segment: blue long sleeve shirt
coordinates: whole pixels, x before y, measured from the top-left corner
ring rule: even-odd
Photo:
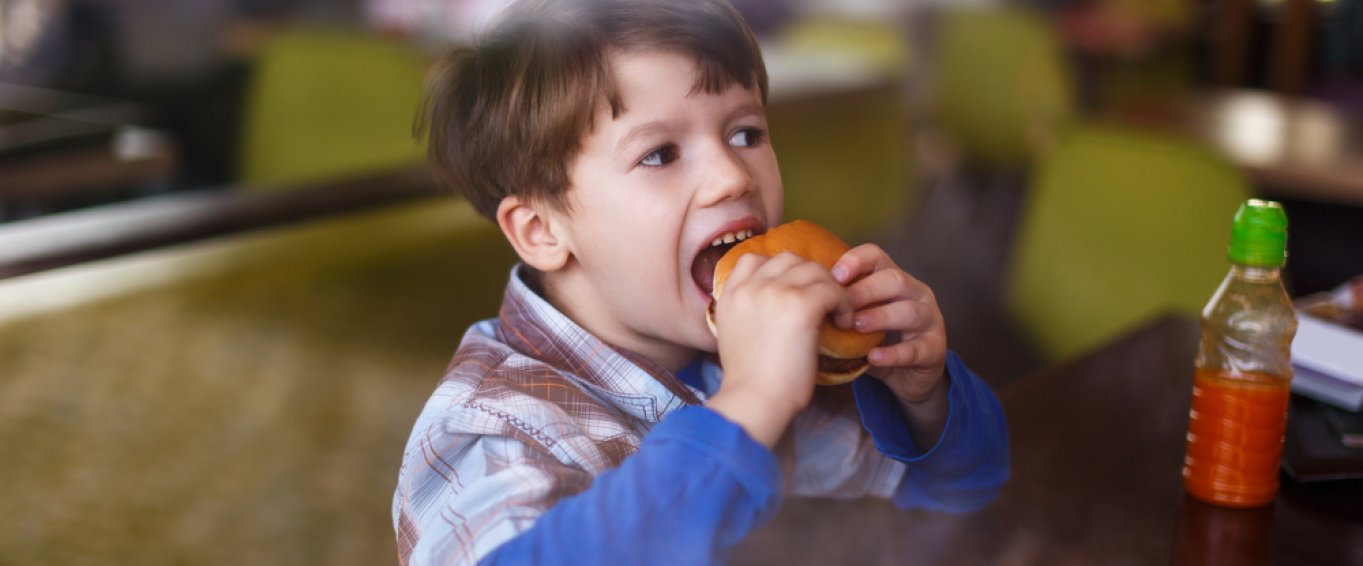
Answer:
[[[657,426],[636,453],[617,468],[598,477],[591,488],[549,509],[529,530],[495,550],[486,561],[491,564],[564,563],[596,564],[660,562],[671,564],[709,564],[723,562],[723,552],[771,517],[780,499],[782,478],[774,454],[747,436],[740,427],[707,408],[693,407],[675,412]],[[992,393],[951,353],[947,367],[950,382],[948,422],[936,444],[925,450],[915,445],[898,401],[886,385],[872,376],[862,376],[852,383],[862,422],[883,454],[907,465],[891,499],[900,507],[958,511],[972,510],[990,502],[1008,475],[1008,449],[1002,411]],[[702,384],[683,371],[682,380],[696,387]]]
[[[854,382],[855,408],[814,403],[796,418],[777,451],[769,450],[702,403],[723,378],[718,367],[707,362],[675,375],[643,358],[601,343],[513,278],[499,318],[474,325],[415,425],[405,453],[393,507],[400,559],[406,564],[451,563],[712,563],[721,561],[726,550],[771,517],[784,495],[887,496],[900,506],[955,511],[975,509],[991,500],[1008,475],[1008,447],[1002,410],[992,392],[952,353],[947,362],[949,413],[944,431],[933,446],[917,447],[896,399],[879,380],[865,375]]]

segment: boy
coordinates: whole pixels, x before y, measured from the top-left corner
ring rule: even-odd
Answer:
[[[715,240],[762,232],[781,220],[782,187],[765,123],[766,75],[755,39],[732,7],[719,0],[544,0],[515,4],[479,49],[458,53],[433,80],[428,106],[431,157],[444,180],[459,188],[480,212],[496,221],[522,261],[512,273],[499,318],[473,325],[412,430],[392,508],[403,563],[709,563],[774,513],[784,489],[807,495],[892,497],[901,506],[965,511],[987,503],[1007,476],[1007,444],[1001,410],[991,392],[946,350],[944,324],[931,292],[871,244],[854,248],[830,271],[792,255],[743,257],[730,276],[717,311],[718,341],[706,326],[708,271],[697,259]],[[816,327],[829,315],[841,326],[893,336],[868,356],[872,369],[853,383],[857,407],[840,406],[814,391]]]

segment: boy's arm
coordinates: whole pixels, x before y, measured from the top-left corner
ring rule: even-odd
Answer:
[[[948,411],[944,428],[934,443],[924,446],[915,439],[899,398],[883,382],[868,375],[856,380],[853,385],[862,422],[880,452],[892,459],[906,464],[905,472],[893,495],[896,505],[907,508],[925,508],[950,511],[969,511],[983,506],[993,499],[1009,474],[1009,457],[1006,424],[1002,408],[992,391],[953,353],[949,353],[946,362]]]
[[[420,456],[440,464],[439,477],[414,478],[399,485],[399,533],[405,564],[455,563],[654,563],[709,564],[774,512],[779,496],[780,475],[773,455],[732,423],[707,408],[691,407],[673,412],[646,436],[639,450],[620,465],[591,479],[586,472],[563,464],[515,440],[479,438],[453,451]],[[507,455],[538,453],[539,461],[502,460]],[[558,494],[580,488],[587,481],[590,487],[555,502]],[[415,512],[418,502],[424,513]]]
[[[930,288],[895,264],[884,250],[870,243],[846,251],[831,270],[834,278],[845,286],[855,309],[849,324],[841,320],[839,325],[867,332],[887,332],[887,340],[866,355],[872,370],[854,383],[858,406],[880,452],[907,465],[894,500],[904,506],[965,510],[978,507],[991,499],[1007,475],[1007,440],[1002,412],[992,393],[946,347],[945,323]],[[884,484],[869,488],[872,492],[884,493]]]
[[[991,500],[1008,475],[1008,451],[1005,421],[994,394],[952,353],[946,366],[948,419],[939,436],[923,446],[914,439],[898,398],[881,381],[867,374],[852,383],[856,404],[835,396],[817,401],[791,425],[796,461],[790,482],[792,492],[799,495],[856,497],[870,495],[892,497],[900,507],[962,511],[976,508]]]

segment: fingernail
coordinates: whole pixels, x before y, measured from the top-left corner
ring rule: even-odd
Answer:
[[[845,281],[847,277],[847,270],[844,266],[840,265],[835,265],[831,271],[832,274],[840,283]]]
[[[870,323],[867,319],[863,317],[855,317],[853,324],[857,330],[862,330]]]

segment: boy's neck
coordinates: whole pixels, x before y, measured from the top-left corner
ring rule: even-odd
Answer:
[[[544,273],[526,264],[522,264],[518,269],[517,274],[526,287],[537,295],[551,304],[558,308],[557,303],[550,299],[549,294],[546,290],[544,279]]]
[[[664,344],[658,341],[633,343],[624,339],[625,334],[613,332],[611,328],[599,325],[582,313],[586,311],[600,311],[579,303],[595,296],[590,293],[574,291],[566,280],[565,272],[544,272],[524,266],[520,275],[524,284],[569,319],[600,340],[616,348],[621,348],[648,358],[669,371],[676,373],[697,359],[703,352],[687,349],[681,346]]]

